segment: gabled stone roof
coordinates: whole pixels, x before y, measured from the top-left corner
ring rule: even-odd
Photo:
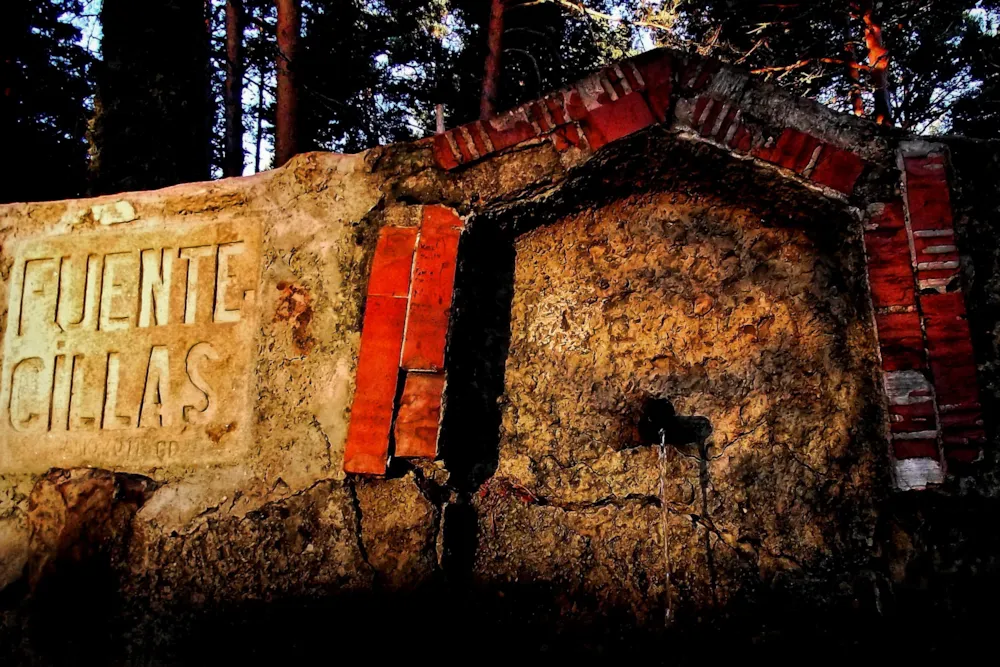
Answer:
[[[895,165],[895,148],[902,134],[851,115],[838,113],[814,101],[796,97],[778,87],[753,78],[748,72],[710,59],[660,48],[612,65],[572,85],[484,120],[477,120],[433,137],[434,158],[440,168],[451,170],[540,141],[549,141],[560,152],[576,151],[587,156],[607,144],[657,124],[687,139],[711,143],[737,155],[777,166],[809,184],[836,195],[850,196],[867,169],[874,165],[887,166]]]

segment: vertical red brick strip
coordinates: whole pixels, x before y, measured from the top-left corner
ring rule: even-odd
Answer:
[[[382,296],[368,297],[361,341],[355,391],[345,450],[344,472],[366,474],[385,474],[388,459],[389,438],[399,371],[398,362],[406,311],[406,299]]]
[[[399,360],[406,317],[410,277],[417,230],[410,228],[385,227],[381,231],[373,261],[361,339],[355,391],[345,449],[344,470],[349,473],[370,474],[385,474],[388,459],[389,439],[399,372]]]
[[[914,275],[902,201],[894,201],[873,207],[865,232],[865,242],[871,292],[884,374],[884,383],[888,401],[890,428],[896,462],[912,459],[927,459],[920,470],[939,472],[937,409],[932,388],[927,378],[927,362],[924,337],[917,305]]]
[[[452,210],[439,206],[425,206],[416,255],[412,289],[406,327],[406,339],[403,347],[401,367],[411,370],[439,371],[444,369],[445,349],[456,269],[458,246],[463,222]]]
[[[408,296],[414,251],[417,237],[417,228],[385,227],[380,232],[369,280],[368,296],[389,296],[406,298]]]
[[[442,398],[445,386],[445,377],[443,373],[420,373],[412,372],[407,374],[395,428],[395,455],[401,457],[436,458],[437,450]]]
[[[927,351],[941,422],[941,439],[945,456],[950,463],[968,463],[978,458],[985,440],[974,355],[959,272],[959,256],[955,241],[952,206],[947,173],[947,155],[943,147],[934,146],[908,151],[904,145],[905,188],[909,218],[908,232],[914,249],[913,259],[919,292],[917,297],[926,338]]]

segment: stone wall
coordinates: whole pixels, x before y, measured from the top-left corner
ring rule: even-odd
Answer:
[[[711,61],[660,51],[615,66],[541,100],[427,140],[348,156],[308,153],[265,175],[97,199],[0,207],[0,325],[4,340],[0,403],[0,655],[57,664],[96,646],[115,662],[248,657],[269,637],[280,659],[327,651],[331,633],[402,656],[432,635],[458,652],[504,643],[498,650],[636,648],[677,637],[676,655],[697,658],[706,626],[772,647],[832,638],[833,646],[878,645],[881,631],[914,632],[908,620],[945,603],[973,614],[976,587],[991,587],[995,546],[978,528],[995,517],[995,288],[996,146],[958,140],[926,149],[937,194],[952,192],[963,279],[933,284],[950,303],[968,301],[970,329],[956,310],[944,327],[920,308],[931,296],[918,281],[958,269],[917,262],[909,243],[914,215],[934,208],[907,188],[896,150],[911,137],[798,100]],[[983,443],[974,400],[956,422],[936,399],[956,385],[937,369],[949,361],[966,376],[977,362],[989,441]],[[920,372],[931,391],[894,404],[894,372]],[[917,321],[917,335],[894,337],[899,318]],[[80,619],[80,600],[104,601]]]

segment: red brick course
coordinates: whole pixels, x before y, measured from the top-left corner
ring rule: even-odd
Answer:
[[[435,458],[437,454],[437,446],[441,413],[441,406],[445,383],[445,373],[416,373],[412,372],[407,374],[395,427],[395,455],[401,457]]]
[[[384,475],[388,465],[393,421],[397,456],[433,458],[436,454],[440,411],[445,381],[443,369],[459,242],[464,223],[453,210],[441,206],[424,206],[419,228],[387,227],[381,229],[373,260],[362,332],[354,398],[345,449],[344,469],[347,473]],[[395,403],[401,374],[406,370],[412,371],[407,373],[398,412]],[[417,374],[414,370],[436,372]]]
[[[370,296],[367,301],[362,333],[356,377],[356,385],[345,449],[344,472],[367,474],[385,474],[388,458],[389,438],[399,371],[399,358],[406,313],[406,299],[387,296]]]
[[[417,248],[405,338],[401,363],[402,369],[436,371],[444,369],[445,348],[447,336],[461,229],[461,220],[452,212],[441,207],[425,207],[420,237]]]

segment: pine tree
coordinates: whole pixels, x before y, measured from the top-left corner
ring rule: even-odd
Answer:
[[[95,194],[127,190],[156,188],[183,182],[205,180],[210,174],[213,116],[209,70],[209,22],[205,0],[146,0],[140,4],[130,0],[104,0],[101,13],[103,31],[102,60],[98,68],[96,112],[93,124],[92,190]]]
[[[682,22],[689,37],[711,55],[738,63],[803,95],[817,98],[843,111],[858,110],[858,90],[862,92],[865,115],[874,119],[891,109],[894,123],[911,131],[946,130],[951,105],[972,83],[969,60],[963,56],[962,44],[970,35],[969,12],[979,4],[976,0],[900,0],[890,2],[835,0],[819,3],[744,3],[727,0],[692,1],[681,2]],[[881,48],[877,44],[872,25],[865,21],[869,15],[880,32]]]
[[[223,176],[242,176],[244,165],[243,140],[244,127],[243,120],[243,103],[242,99],[244,70],[243,47],[244,10],[242,0],[225,0],[225,32],[226,36],[225,83],[224,105],[225,113],[225,152],[223,164]]]
[[[80,196],[85,191],[87,156],[86,131],[88,114],[87,101],[91,91],[87,75],[92,58],[79,43],[80,31],[68,21],[83,10],[78,0],[10,0],[4,7],[4,17],[0,24],[0,91],[0,127],[4,127],[6,156],[9,167],[0,183],[0,202],[45,200]]]
[[[978,20],[970,19],[969,36],[962,44],[963,60],[969,64],[969,75],[974,82],[953,105],[954,131],[967,136],[996,139],[1000,138],[1000,35],[998,31],[1000,23],[995,12],[992,17]],[[1000,3],[991,3],[994,12],[1000,7]]]
[[[280,166],[284,164],[299,151],[299,74],[299,44],[301,32],[301,0],[277,0],[277,51],[276,60],[277,82],[277,105],[275,125],[275,166]]]

